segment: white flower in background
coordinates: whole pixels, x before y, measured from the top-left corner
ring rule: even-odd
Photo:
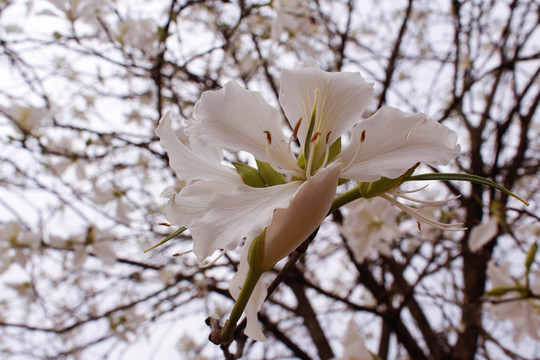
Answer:
[[[493,239],[498,233],[498,222],[497,218],[493,216],[488,221],[480,223],[472,228],[470,234],[468,243],[469,247],[472,252],[476,252],[480,249],[487,243]]]
[[[419,114],[408,114],[389,107],[383,107],[367,120],[360,116],[371,100],[374,89],[357,73],[327,73],[315,67],[282,71],[279,101],[292,131],[290,135],[284,134],[281,112],[267,103],[259,93],[246,90],[234,82],[227,83],[221,90],[205,92],[194,107],[193,119],[187,122],[184,130],[189,137],[189,146],[179,140],[171,127],[168,114],[161,120],[156,132],[178,178],[188,184],[170,199],[166,214],[169,222],[188,227],[194,241],[193,250],[201,261],[220,249],[230,250],[238,246],[242,239],[247,239],[240,263],[240,270],[231,283],[231,294],[238,294],[248,268],[248,247],[253,238],[262,234],[264,241],[257,262],[260,271],[264,271],[291,252],[315,230],[326,216],[334,198],[339,178],[363,182],[377,181],[382,177],[398,178],[419,161],[434,166],[447,164],[458,155],[460,149],[453,131]],[[258,284],[250,301],[255,311],[248,312],[247,335],[258,340],[265,339],[254,315],[259,310],[265,295],[264,286]],[[216,149],[233,152],[246,151],[258,161],[258,170],[244,165],[228,166],[223,156],[216,158]],[[341,137],[350,133],[349,141],[341,151]]]
[[[151,53],[158,39],[157,25],[150,19],[130,19],[123,21],[119,21],[116,25],[115,38],[120,44],[125,45]]]
[[[113,244],[114,236],[107,231],[99,229],[90,226],[85,232],[73,235],[66,239],[55,235],[50,238],[51,246],[61,248],[68,248],[73,250],[72,265],[77,268],[82,267],[90,254],[94,255],[98,258],[105,264],[110,266],[116,261],[117,257],[113,248]]]
[[[349,204],[346,209],[341,230],[343,234],[347,239],[357,262],[361,264],[370,253],[369,252],[373,247],[379,253],[388,256],[390,255],[390,242],[398,233],[398,223],[397,219],[399,212],[391,203],[378,197],[368,199],[359,199]]]
[[[276,12],[277,17],[274,25],[272,28],[272,37],[278,41],[282,39],[282,35],[286,33],[285,43],[293,39],[302,34],[315,34],[318,30],[319,26],[316,22],[308,3],[308,2],[300,0],[274,0],[272,5]],[[295,42],[296,44],[302,46],[301,42]],[[305,50],[310,47],[305,46]]]
[[[20,222],[14,221],[8,221],[0,231],[0,274],[4,272],[13,263],[18,263],[20,266],[25,267],[32,251],[39,248],[41,240],[40,234],[25,230]]]
[[[342,343],[344,348],[343,356],[338,358],[333,358],[336,360],[373,360],[373,357],[365,345],[363,336],[359,331],[356,324],[353,319],[350,319],[348,323],[342,339]]]
[[[80,19],[81,20],[86,23],[96,23],[98,15],[102,14],[107,7],[109,0],[48,0],[48,2],[55,6],[56,10],[61,12],[70,22],[74,22]],[[41,12],[47,15],[55,15],[55,12]]]
[[[29,134],[33,136],[39,136],[39,131],[42,123],[47,117],[51,116],[51,112],[46,109],[38,109],[25,106],[16,105],[11,107],[6,107],[0,106],[0,113],[8,117],[8,119],[14,123],[13,128],[18,132],[23,135]]]
[[[527,336],[535,340],[540,341],[540,301],[537,296],[540,296],[540,273],[537,269],[529,273],[530,286],[532,292],[537,298],[523,298],[519,291],[509,291],[499,298],[497,302],[492,304],[487,303],[486,310],[493,313],[500,321],[508,321],[512,323],[513,327],[513,341],[517,344]],[[492,285],[492,289],[508,289],[519,288],[525,281],[523,280],[519,281],[513,278],[510,274],[510,263],[508,262],[498,266],[495,261],[491,260],[488,264],[487,274]]]
[[[112,207],[115,214],[115,219],[125,224],[130,224],[130,219],[129,214],[136,209],[126,199],[126,192],[110,184],[98,185],[97,183],[98,179],[92,182],[93,187],[91,199],[97,204],[103,206]]]

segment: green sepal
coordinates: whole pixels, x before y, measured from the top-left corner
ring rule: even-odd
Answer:
[[[144,249],[144,253],[145,253],[158,247],[164,244],[170,240],[178,236],[182,233],[188,229],[185,227],[180,227],[180,228],[162,240],[160,242],[145,250]]]
[[[264,247],[265,239],[267,228],[265,228],[261,233],[261,234],[255,237],[252,242],[249,249],[247,258],[249,266],[253,269],[257,271],[263,272],[268,269],[261,269],[260,267],[262,263],[264,256]]]
[[[406,179],[410,177],[415,170],[419,165],[419,163],[417,163],[404,174],[397,178],[391,179],[384,177],[376,181],[372,182],[359,182],[358,187],[361,196],[367,199],[372,198],[397,187],[401,185]]]
[[[258,173],[261,178],[267,185],[272,186],[286,183],[285,179],[282,174],[278,172],[271,167],[269,163],[256,160],[257,165],[258,169]]]
[[[329,148],[329,154],[328,163],[331,163],[334,159],[338,158],[337,157],[341,152],[341,137],[339,137]]]
[[[528,206],[529,203],[517,195],[505,188],[492,181],[482,177],[475,175],[468,174],[448,173],[431,173],[429,174],[422,174],[408,177],[405,181],[425,181],[430,180],[453,181],[466,181],[483,185],[491,187],[496,189],[506,194],[515,198],[523,203]]]
[[[342,185],[350,181],[350,179],[343,178],[339,178],[338,181],[338,186],[341,185]]]
[[[247,185],[253,187],[264,187],[266,186],[265,182],[262,177],[258,170],[244,163],[238,162],[232,162],[243,181]]]
[[[534,261],[536,254],[538,250],[538,242],[535,241],[531,246],[527,252],[525,260],[525,265],[527,277],[530,272],[530,269]]]
[[[486,293],[487,296],[494,296],[498,297],[506,295],[507,293],[514,292],[518,292],[524,294],[526,293],[526,289],[523,286],[519,285],[515,287],[511,287],[501,286],[495,287],[488,291]]]

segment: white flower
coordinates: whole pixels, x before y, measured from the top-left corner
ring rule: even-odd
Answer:
[[[513,340],[517,345],[526,335],[535,340],[540,341],[540,301],[536,298],[520,298],[520,293],[516,291],[510,291],[500,298],[500,302],[488,305],[486,309],[494,314],[500,321],[510,321],[513,325]],[[508,262],[498,266],[493,259],[488,264],[487,274],[492,284],[493,289],[499,288],[501,289],[506,288],[511,289],[515,288],[520,284],[510,274],[509,266]],[[534,292],[539,290],[534,284],[538,284],[540,280],[540,273],[536,271],[532,271],[529,275],[530,277],[531,289],[536,296],[540,295]]]
[[[342,339],[342,343],[344,347],[344,351],[343,356],[339,358],[335,358],[334,360],[373,360],[373,357],[368,350],[364,342],[363,336],[360,333],[353,319],[350,319],[347,325],[344,335]]]
[[[189,138],[189,145],[180,141],[171,127],[168,114],[162,119],[156,131],[162,146],[168,152],[170,164],[177,177],[187,185],[171,198],[165,215],[171,223],[188,227],[194,240],[193,250],[201,261],[219,249],[231,250],[243,239],[247,239],[245,247],[266,228],[265,245],[261,260],[261,270],[265,270],[291,252],[318,227],[328,212],[334,198],[339,178],[365,182],[378,180],[382,177],[397,178],[420,161],[433,166],[446,164],[456,157],[460,149],[453,131],[419,114],[409,114],[385,106],[368,119],[362,119],[360,115],[370,102],[373,92],[372,86],[364,81],[358,73],[328,73],[316,68],[302,68],[282,71],[279,100],[293,133],[289,136],[284,133],[281,112],[267,103],[259,93],[246,90],[234,82],[227,83],[221,90],[205,92],[194,107],[193,119],[187,122],[185,131]],[[215,158],[215,149],[233,152],[244,151],[250,153],[259,163],[259,170],[252,170],[261,175],[263,184],[256,186],[240,176],[243,172],[225,164],[225,158]],[[258,328],[256,317],[249,316],[246,334],[256,339],[262,339],[262,333],[255,334],[249,329]],[[264,298],[265,287],[258,286],[252,296],[258,310]],[[231,294],[236,294],[241,282],[239,274],[231,284]],[[349,141],[341,152],[341,137],[350,133]],[[240,269],[245,269],[248,251],[244,249]],[[264,180],[265,174],[272,178]],[[294,140],[299,142],[299,150]]]
[[[348,241],[357,262],[362,263],[367,256],[372,248],[385,255],[390,255],[390,251],[389,242],[397,235],[398,229],[398,224],[397,219],[399,212],[391,203],[378,197],[368,199],[360,199],[353,202],[347,207],[347,212],[345,213],[341,230]]]

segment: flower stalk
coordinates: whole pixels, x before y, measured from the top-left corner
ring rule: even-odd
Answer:
[[[236,301],[229,317],[221,331],[221,336],[219,342],[222,344],[226,344],[231,343],[234,339],[234,330],[251,296],[256,285],[263,273],[263,272],[250,266],[245,280],[239,295]]]

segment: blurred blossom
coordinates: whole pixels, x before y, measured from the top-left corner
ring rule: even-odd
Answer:
[[[398,224],[397,219],[399,212],[392,204],[381,198],[377,197],[369,199],[359,199],[349,204],[346,208],[342,225],[341,230],[355,256],[357,262],[362,263],[372,250],[386,256],[390,256],[390,242],[398,233]]]
[[[496,217],[490,217],[488,221],[480,223],[472,228],[469,238],[469,247],[472,252],[476,252],[480,249],[487,243],[493,239],[497,235],[498,231],[498,221]]]
[[[364,342],[364,339],[362,335],[359,331],[357,326],[354,320],[350,319],[345,330],[344,334],[342,338],[342,344],[344,348],[343,356],[338,358],[334,358],[334,360],[373,360],[374,358],[368,350]]]
[[[518,291],[510,291],[502,296],[495,302],[486,304],[486,310],[493,313],[500,321],[510,321],[513,325],[513,341],[517,344],[527,336],[537,341],[540,341],[540,272],[536,269],[529,274],[529,279],[533,296],[524,298],[522,293]],[[513,289],[525,283],[525,279],[518,280],[513,278],[510,273],[510,263],[506,262],[501,265],[496,264],[495,260],[489,260],[487,273],[488,277],[492,284],[492,288],[504,288]]]
[[[11,107],[6,107],[0,106],[0,114],[5,114],[15,125],[13,128],[17,130],[20,134],[25,135],[29,134],[33,136],[39,136],[39,131],[43,120],[50,116],[51,112],[45,109],[27,107],[25,106],[16,105]]]

